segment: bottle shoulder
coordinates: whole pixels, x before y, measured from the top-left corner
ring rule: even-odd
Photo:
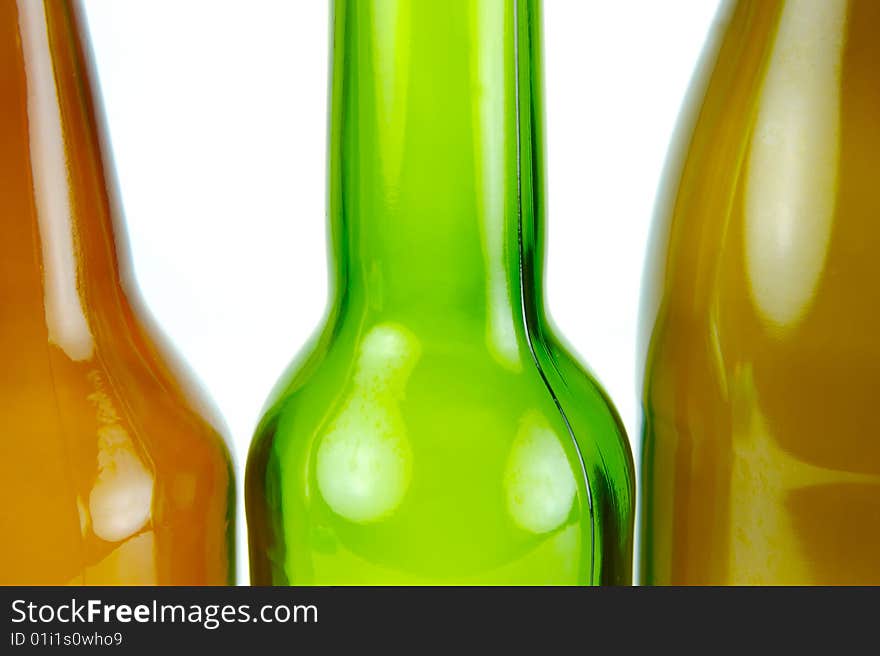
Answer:
[[[587,420],[594,428],[604,427],[618,433],[622,428],[613,406],[593,375],[555,338],[548,349],[550,368],[526,348],[502,355],[480,333],[464,339],[416,333],[400,323],[384,322],[363,330],[353,339],[330,339],[320,333],[300,352],[276,386],[263,414],[263,424],[277,422],[286,416],[305,412],[302,406],[313,408],[322,417],[340,410],[345,398],[356,395],[364,406],[379,406],[398,403],[412,415],[433,416],[468,409],[474,412],[520,415],[530,409],[540,408],[549,413],[559,413],[557,387],[568,387],[566,394],[581,406],[589,409]]]
[[[378,324],[362,332],[357,340],[325,345],[315,341],[300,357],[259,426],[249,456],[246,486],[250,518],[273,517],[264,529],[279,532],[299,545],[286,556],[316,568],[315,576],[342,576],[338,570],[350,559],[353,570],[344,576],[357,578],[381,564],[413,576],[447,566],[455,580],[467,581],[467,570],[483,581],[494,567],[548,558],[561,567],[558,580],[589,582],[596,541],[626,543],[632,523],[628,497],[631,470],[611,471],[627,455],[615,415],[590,376],[566,353],[569,381],[556,374],[545,378],[531,351],[514,367],[481,340],[451,341],[417,334],[400,325]],[[287,564],[300,580],[309,580],[302,567]],[[422,546],[403,554],[401,545],[410,541]],[[570,415],[570,406],[590,408],[583,415]],[[549,382],[569,389],[559,394],[549,392]],[[388,580],[392,575],[383,568],[375,580]],[[541,550],[563,550],[552,557]]]
[[[18,573],[0,571],[0,580],[51,583],[222,583],[229,580],[230,560],[226,536],[232,523],[234,480],[229,451],[218,429],[181,390],[183,384],[149,343],[123,347],[99,338],[86,356],[76,358],[38,332],[23,331],[15,340],[4,340],[5,375],[0,382],[0,438],[5,444],[0,476],[6,490],[40,490],[17,500],[0,519],[2,533],[17,536],[6,551],[6,561],[22,565]],[[134,340],[133,334],[118,334],[115,339]],[[40,337],[35,341],[23,333]]]
[[[551,350],[552,370],[527,352],[518,362],[502,361],[482,342],[465,343],[426,339],[399,325],[379,324],[364,332],[359,340],[334,344],[315,340],[296,360],[258,426],[251,449],[251,472],[261,478],[273,466],[283,474],[303,462],[319,471],[341,471],[347,458],[356,452],[380,472],[400,471],[405,479],[414,462],[432,462],[448,476],[473,465],[496,471],[524,459],[533,450],[559,465],[561,479],[578,480],[583,487],[601,483],[587,478],[602,478],[601,487],[630,488],[632,479],[631,455],[620,420],[599,384],[558,341]]]
[[[596,376],[557,332],[549,329],[536,344],[536,355],[549,381],[561,410],[564,414],[580,450],[585,467],[591,467],[591,487],[599,502],[612,504],[617,510],[612,514],[625,524],[632,515],[635,496],[635,471],[630,443],[623,423],[612,401]]]
[[[100,430],[118,430],[130,435],[148,451],[204,450],[207,457],[229,462],[225,427],[217,412],[205,398],[190,372],[166,341],[147,313],[125,307],[109,321],[98,315],[88,315],[82,337],[75,344],[69,339],[60,339],[39,325],[20,324],[0,317],[0,333],[3,337],[2,352],[7,374],[0,384],[4,389],[0,411],[6,426],[17,426],[23,431],[44,434],[48,429],[42,424],[55,422],[67,441],[87,443]]]

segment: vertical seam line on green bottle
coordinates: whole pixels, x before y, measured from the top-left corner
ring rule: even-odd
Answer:
[[[520,104],[521,100],[520,79],[521,65],[519,41],[520,19],[519,0],[513,0],[513,17],[514,21],[513,38],[515,72],[514,76],[515,116],[516,127],[515,134],[517,187],[517,230],[519,281],[521,307],[526,343],[540,377],[564,423],[578,458],[585,483],[590,523],[590,556],[589,583],[593,585],[595,578],[596,535],[592,493],[589,476],[571,424],[544,371],[537,356],[531,334],[531,325],[526,308],[524,273],[523,211],[522,204],[522,156],[521,115]]]

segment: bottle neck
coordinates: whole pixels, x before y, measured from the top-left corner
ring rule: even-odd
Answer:
[[[114,188],[105,177],[105,147],[96,114],[91,65],[79,4],[34,0],[0,2],[0,80],[4,109],[0,114],[0,194],[0,259],[4,270],[0,287],[5,302],[10,302],[23,323],[33,323],[33,332],[48,331],[48,340],[76,361],[91,357],[101,314],[118,313],[123,296],[113,219],[117,215]]]
[[[537,0],[447,0],[439,3],[416,0],[336,0],[334,17],[330,160],[330,209],[336,305],[410,320],[462,316],[487,321],[503,334],[522,321],[523,313],[540,306],[540,237],[542,166],[538,83]]]

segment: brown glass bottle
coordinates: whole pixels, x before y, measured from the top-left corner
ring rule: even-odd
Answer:
[[[673,158],[660,211],[644,316],[648,348],[644,385],[645,437],[643,453],[641,581],[658,584],[880,584],[880,220],[880,4],[874,0],[740,0],[723,6],[719,27],[709,45],[681,129],[680,155]]]
[[[109,155],[95,89],[81,7],[65,0],[6,0],[0,3],[0,360],[4,365],[0,385],[0,584],[225,584],[233,581],[234,488],[228,451],[209,412],[167,351],[144,311],[132,278]]]

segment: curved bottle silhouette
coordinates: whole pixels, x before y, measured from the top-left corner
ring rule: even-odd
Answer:
[[[719,26],[705,54],[681,130],[681,151],[669,168],[666,195],[661,202],[643,319],[648,350],[644,381],[644,426],[641,572],[645,583],[818,584],[880,583],[880,416],[875,410],[880,369],[880,223],[880,188],[875,177],[880,169],[880,45],[880,4],[870,0],[740,0],[723,6]]]
[[[0,424],[4,451],[0,463],[0,487],[4,500],[0,515],[0,584],[224,584],[233,581],[233,482],[228,452],[209,414],[166,351],[141,308],[119,222],[120,213],[98,109],[81,9],[77,3],[31,0],[0,2],[0,236],[0,349],[5,368],[0,388]]]
[[[251,447],[245,484],[253,584],[554,584],[629,583],[631,575],[633,479],[631,457],[622,426],[600,386],[578,364],[550,327],[542,301],[543,191],[538,2],[504,0],[452,0],[445,2],[338,0],[334,3],[330,157],[331,301],[324,326],[277,385]]]

